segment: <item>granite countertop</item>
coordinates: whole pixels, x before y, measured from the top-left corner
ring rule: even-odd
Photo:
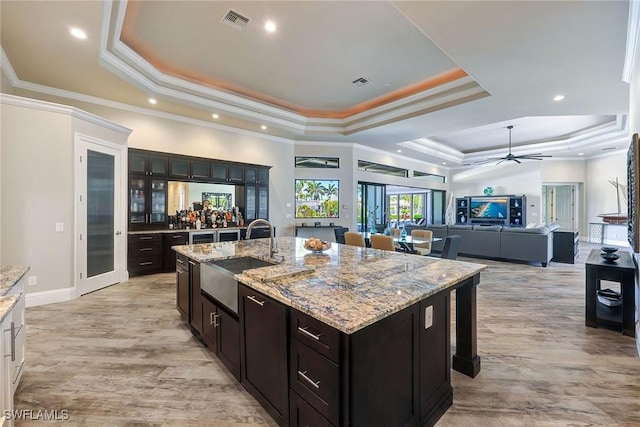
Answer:
[[[277,260],[284,256],[284,260],[277,265],[245,271],[235,276],[238,281],[258,291],[340,330],[346,334],[350,334],[438,292],[448,289],[485,269],[485,265],[337,244],[333,243],[331,249],[318,255],[303,248],[304,238],[280,237],[275,239],[279,250]],[[268,239],[254,239],[247,241],[210,243],[193,245],[173,246],[173,250],[199,262],[204,262],[220,259],[247,256],[268,260]]]
[[[4,320],[7,314],[14,306],[21,295],[7,295],[23,276],[29,271],[29,267],[17,266],[2,266],[0,272],[0,322]]]
[[[0,272],[0,296],[6,295],[17,282],[29,271],[29,267],[19,266],[2,266]]]

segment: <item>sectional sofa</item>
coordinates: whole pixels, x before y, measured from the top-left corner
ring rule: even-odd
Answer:
[[[544,268],[553,257],[553,231],[559,228],[558,224],[553,224],[530,228],[516,228],[492,225],[488,226],[476,225],[431,225],[425,226],[409,225],[405,227],[408,234],[414,229],[431,229],[434,237],[442,238],[443,240],[432,244],[432,252],[441,252],[445,236],[458,234],[461,238],[459,253],[463,255],[506,260],[533,262],[539,262]]]

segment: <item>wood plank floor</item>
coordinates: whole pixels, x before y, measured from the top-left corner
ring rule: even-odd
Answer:
[[[175,275],[160,274],[133,279],[69,302],[27,309],[27,366],[16,396],[16,409],[36,411],[69,410],[69,420],[54,422],[24,420],[16,422],[17,426],[63,425],[68,426],[275,426],[273,420],[206,349],[194,339],[181,321],[175,307]],[[461,258],[490,265],[482,274],[478,295],[478,351],[482,358],[482,372],[474,379],[453,372],[454,403],[437,426],[640,426],[640,361],[637,356],[634,339],[611,330],[584,327],[584,262],[589,250],[597,245],[583,244],[577,265],[550,263],[548,267]]]

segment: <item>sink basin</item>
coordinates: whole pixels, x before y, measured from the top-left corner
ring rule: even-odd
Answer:
[[[200,282],[201,289],[207,293],[234,313],[238,313],[238,306],[237,283],[233,275],[242,273],[244,270],[248,270],[276,265],[275,264],[264,260],[248,256],[211,261],[200,265]]]
[[[213,264],[231,272],[235,274],[239,274],[245,270],[269,266],[275,265],[275,264],[264,260],[247,256],[242,257],[230,258],[221,260],[211,261],[210,264]]]

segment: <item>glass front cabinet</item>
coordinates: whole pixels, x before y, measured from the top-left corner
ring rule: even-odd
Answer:
[[[165,225],[167,222],[167,182],[166,178],[156,178],[144,175],[130,175],[129,184],[129,229],[134,230],[144,229],[152,226]]]

